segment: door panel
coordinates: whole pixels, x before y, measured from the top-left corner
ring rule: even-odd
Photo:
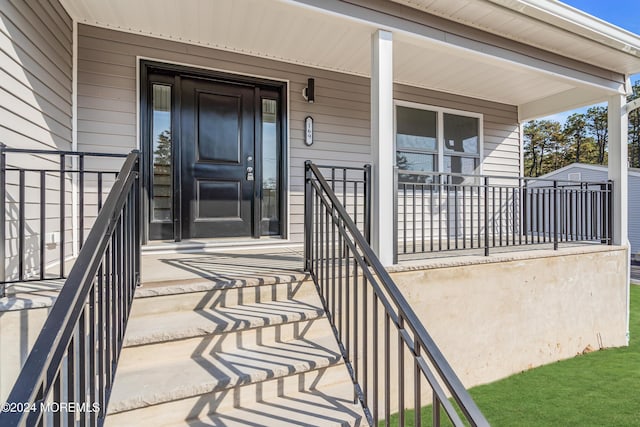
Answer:
[[[181,121],[182,185],[182,238],[228,237],[251,236],[253,232],[252,222],[254,205],[254,181],[247,179],[247,168],[254,168],[254,114],[254,89],[249,86],[186,78],[181,80]]]
[[[230,96],[210,93],[196,90],[198,109],[198,132],[196,140],[198,147],[198,162],[210,161],[215,162],[240,164],[241,160],[240,156],[242,149],[240,122],[242,113],[241,109],[242,97],[237,95]]]

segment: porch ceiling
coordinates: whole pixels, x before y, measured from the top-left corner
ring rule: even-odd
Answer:
[[[362,76],[370,76],[371,35],[377,28],[386,28],[394,32],[394,79],[399,83],[443,91],[518,106],[527,113],[524,119],[602,100],[609,95],[620,91],[621,84],[591,76],[567,75],[554,64],[545,68],[495,55],[481,43],[473,49],[447,41],[456,39],[449,34],[435,37],[355,16],[347,16],[334,10],[324,10],[314,6],[314,0],[299,2],[287,0],[270,1],[258,0],[62,0],[63,5],[77,22],[162,38]],[[342,6],[340,2],[327,0],[326,4]]]

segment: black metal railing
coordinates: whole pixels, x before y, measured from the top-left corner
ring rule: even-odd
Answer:
[[[66,262],[72,257],[75,244],[77,250],[82,247],[86,233],[97,216],[112,185],[126,155],[84,152],[16,149],[0,145],[0,216],[3,222],[0,228],[0,241],[4,242],[0,247],[0,297],[4,296],[6,285],[10,283],[65,278],[69,268]]]
[[[414,426],[422,425],[421,407],[432,403],[432,421],[434,426],[440,426],[442,411],[455,426],[469,425],[486,426],[488,423],[426,330],[370,247],[368,243],[317,166],[307,161],[305,176],[305,264],[315,283],[353,382],[354,396],[362,405],[370,425],[375,426],[383,419],[388,426],[393,412],[398,412],[398,423],[401,427],[406,422],[404,408],[414,408]]]
[[[371,198],[372,194],[371,165],[366,163],[363,167],[352,167],[320,165],[314,165],[322,174],[336,196],[357,227],[364,236],[367,242],[370,242],[371,224]]]
[[[396,259],[401,255],[421,254],[433,252],[474,250],[489,256],[490,249],[539,244],[553,245],[554,249],[567,242],[594,242],[611,245],[612,227],[612,182],[572,182],[534,178],[488,176],[402,171],[396,171],[397,187],[395,209],[396,239],[394,239]]]
[[[103,424],[134,291],[139,280],[141,239],[140,230],[140,205],[139,154],[133,151],[127,158],[64,284],[24,365],[0,415],[0,425],[10,427],[44,425],[95,426]]]

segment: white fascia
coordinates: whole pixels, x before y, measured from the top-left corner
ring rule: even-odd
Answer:
[[[633,56],[640,57],[640,36],[630,32],[578,9],[557,1],[541,0],[484,0],[502,6],[522,14],[550,24],[622,52]]]

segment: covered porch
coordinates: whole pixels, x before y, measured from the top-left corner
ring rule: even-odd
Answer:
[[[554,25],[577,19],[576,12],[567,8],[556,11],[555,22],[534,25],[537,11],[527,10],[520,14],[487,1],[482,3],[482,20],[475,22],[476,8],[444,6],[436,11],[397,2],[369,8],[357,2],[217,2],[214,6],[204,2],[150,4],[67,0],[62,2],[74,19],[75,51],[77,123],[74,145],[80,151],[102,150],[107,139],[111,151],[146,150],[139,94],[143,85],[138,71],[142,60],[149,60],[269,79],[286,83],[286,105],[283,104],[282,169],[279,175],[281,232],[276,236],[293,243],[302,243],[302,196],[304,159],[334,166],[358,167],[371,163],[371,242],[385,265],[395,262],[392,242],[406,240],[416,221],[403,219],[416,193],[397,192],[408,173],[394,172],[399,155],[407,151],[399,146],[398,108],[436,112],[433,137],[428,129],[418,129],[415,137],[434,142],[433,149],[408,150],[421,159],[403,169],[439,176],[441,190],[463,189],[457,184],[445,188],[447,176],[472,173],[473,184],[484,185],[484,176],[518,178],[522,176],[522,140],[519,124],[530,119],[601,101],[609,102],[611,231],[598,226],[597,239],[620,245],[626,240],[625,148],[626,117],[622,108],[628,85],[626,77],[638,59],[623,52],[623,44],[633,42],[625,32],[606,26],[607,42],[596,41],[588,31],[571,35]],[[476,117],[474,136],[448,130],[447,117]],[[309,79],[314,79],[315,98],[311,104],[302,96]],[[118,138],[104,138],[104,119],[119,129]],[[314,119],[311,145],[305,145],[306,116]],[[475,138],[476,148],[458,147],[457,138]],[[538,220],[549,240],[552,218]],[[243,25],[228,25],[229,16],[242,20]],[[149,189],[144,198],[148,207],[154,202]],[[608,191],[593,190],[594,199]],[[591,210],[609,209],[595,204]],[[294,24],[286,26],[278,25],[283,20]],[[483,227],[483,218],[472,233]],[[511,214],[525,206],[509,209]],[[519,42],[526,35],[528,43]]]
[[[629,73],[640,68],[636,37],[554,3],[542,9],[490,0],[430,7],[428,2],[303,1],[138,1],[60,0],[70,18],[70,136],[68,144],[49,144],[59,151],[30,153],[47,165],[36,172],[7,158],[16,148],[3,151],[0,167],[15,174],[16,182],[2,182],[5,229],[5,279],[15,283],[33,279],[63,278],[71,271],[54,316],[46,316],[57,294],[46,288],[42,306],[7,307],[1,319],[15,345],[7,365],[19,368],[42,322],[59,322],[53,334],[41,334],[41,355],[56,347],[55,358],[32,362],[41,373],[31,389],[72,398],[78,391],[107,401],[121,349],[125,355],[126,386],[110,409],[114,425],[140,417],[162,421],[166,413],[183,421],[216,416],[219,402],[236,417],[237,401],[248,407],[262,396],[262,386],[268,379],[271,398],[280,402],[285,377],[294,396],[311,389],[327,367],[339,367],[342,385],[336,412],[377,423],[399,409],[435,403],[453,420],[458,416],[446,393],[453,394],[466,419],[487,423],[462,385],[483,383],[529,366],[571,356],[584,345],[621,346],[628,340],[628,279],[625,98]],[[600,101],[609,102],[609,183],[536,183],[522,178],[522,121]],[[100,157],[130,153],[115,180],[99,178]],[[159,371],[180,377],[182,366],[191,374],[156,388]],[[130,311],[140,330],[136,340],[124,335]],[[244,373],[261,364],[265,346],[273,357],[258,375]],[[235,143],[217,149],[218,128]],[[256,353],[245,353],[243,337],[249,335]],[[159,353],[167,357],[148,369],[147,362]],[[446,253],[453,257],[424,261],[423,256]],[[234,397],[247,384],[249,400]],[[253,306],[237,317],[225,314]],[[521,335],[532,337],[519,348]],[[141,371],[147,388],[138,387]],[[442,353],[426,329],[442,344]],[[329,375],[327,388],[338,383]],[[540,354],[526,358],[532,347]]]

